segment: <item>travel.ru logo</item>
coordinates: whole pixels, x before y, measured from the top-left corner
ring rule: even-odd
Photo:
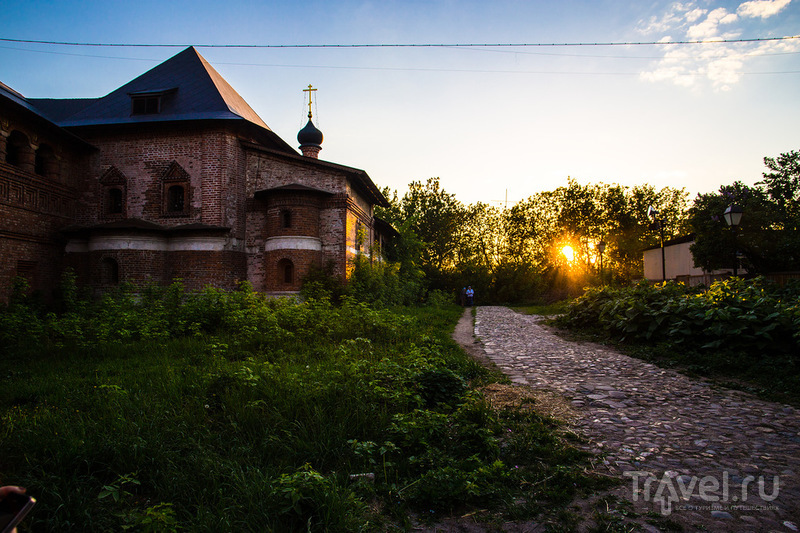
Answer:
[[[740,479],[737,476],[733,482],[728,472],[723,470],[721,478],[709,475],[701,477],[681,475],[673,471],[666,471],[660,480],[653,473],[644,471],[627,471],[622,475],[632,477],[632,498],[635,503],[641,495],[645,501],[661,502],[661,515],[667,516],[671,514],[673,502],[688,501],[694,496],[705,502],[713,503],[716,509],[726,504],[733,504],[731,508],[735,508],[748,500],[750,487],[757,485],[758,497],[765,502],[773,502],[779,496],[779,476],[773,476],[771,492],[767,493],[767,484],[763,475],[757,478],[750,475]]]

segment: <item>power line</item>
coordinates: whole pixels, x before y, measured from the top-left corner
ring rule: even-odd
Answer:
[[[581,71],[557,70],[517,70],[450,68],[435,67],[431,68],[415,67],[362,66],[344,65],[257,63],[228,62],[214,62],[218,65],[271,68],[348,70],[377,71],[461,73],[510,74],[545,75],[592,75],[615,76],[640,76],[640,71],[624,72]],[[141,58],[60,52],[37,50],[0,46],[0,49],[14,50],[27,52],[82,57],[119,60],[141,61],[157,63],[163,60],[158,58]],[[792,70],[788,71],[763,71],[741,72],[746,75],[798,74],[800,71]]]
[[[346,44],[195,44],[111,43],[96,43],[0,38],[0,41],[17,43],[65,46],[99,47],[182,48],[190,46],[201,48],[290,48],[298,49],[307,48],[339,48],[343,49],[354,48],[467,48],[484,47],[489,48],[582,47],[629,46],[655,46],[678,45],[745,43],[779,41],[800,39],[800,35],[791,36],[758,38],[723,39],[690,40],[684,41],[639,41],[617,42],[575,42],[553,43],[376,43]]]

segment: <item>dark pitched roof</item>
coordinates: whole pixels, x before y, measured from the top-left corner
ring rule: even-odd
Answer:
[[[0,96],[4,97],[18,106],[23,108],[40,118],[53,123],[51,116],[32,104],[32,99],[27,99],[20,93],[16,91],[4,83],[0,82]]]
[[[69,99],[46,99],[32,98],[28,100],[33,103],[37,109],[42,112],[53,121],[57,123],[62,121],[70,116],[75,114],[97,101],[97,98]]]
[[[54,131],[57,130],[59,134],[85,147],[92,147],[89,144],[67,131],[60,128],[49,113],[43,112],[39,107],[32,104],[31,99],[27,99],[21,94],[0,81],[0,104],[2,101],[9,102],[19,109],[23,109],[29,116],[33,116],[38,121],[45,124]]]
[[[101,98],[90,100],[74,100],[30,99],[29,101],[45,110],[49,116],[58,117],[58,124],[64,127],[111,124],[140,123],[185,120],[228,119],[245,120],[269,131],[268,126],[245,101],[198,52],[194,47],[190,47],[107,95]],[[160,94],[162,98],[161,112],[155,114],[132,115],[131,95]]]
[[[379,232],[380,232],[393,237],[399,236],[400,234],[393,226],[392,224],[385,220],[379,217],[375,216],[373,217],[375,225]]]

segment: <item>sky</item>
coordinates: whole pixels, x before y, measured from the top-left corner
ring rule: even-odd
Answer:
[[[483,202],[509,206],[534,194],[564,186],[569,176],[580,182],[684,188],[692,195],[713,191],[738,179],[751,185],[761,178],[764,157],[800,149],[800,39],[694,44],[623,44],[686,41],[761,39],[800,36],[800,0],[688,0],[681,2],[635,0],[528,1],[516,0],[247,1],[72,1],[6,0],[0,20],[0,80],[29,98],[82,98],[103,96],[193,44],[277,134],[294,147],[308,111],[303,88],[315,86],[314,121],[325,137],[319,158],[365,170],[377,185],[404,193],[409,183],[439,176],[441,186],[464,203]],[[262,47],[266,45],[351,45],[356,44],[436,44],[477,46],[351,47]],[[182,45],[137,47],[40,44],[16,40],[103,44]],[[581,44],[581,46],[479,46],[499,44],[551,44]],[[261,45],[247,48],[219,45]]]

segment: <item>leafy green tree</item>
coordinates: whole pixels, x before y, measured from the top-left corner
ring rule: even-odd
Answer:
[[[669,238],[686,232],[687,195],[683,189],[665,188],[658,190],[648,185],[631,188],[618,185],[596,184],[582,185],[570,177],[566,186],[536,194],[508,208],[503,209],[479,202],[465,207],[451,194],[442,189],[437,178],[431,178],[425,183],[413,182],[403,197],[384,192],[392,205],[378,214],[394,224],[401,234],[393,246],[398,253],[389,256],[394,262],[404,257],[408,264],[418,265],[432,288],[453,291],[469,283],[483,301],[520,301],[540,299],[551,289],[563,295],[577,292],[586,284],[599,281],[599,253],[596,246],[601,240],[607,243],[603,257],[606,280],[626,281],[642,276],[641,250],[646,246],[658,243],[659,233],[648,228],[647,207],[653,205],[666,221],[664,237]],[[575,252],[570,261],[560,251],[568,243]]]
[[[605,225],[603,239],[607,242],[604,262],[618,280],[627,281],[643,277],[642,249],[646,248],[660,243],[660,231],[651,225],[651,221],[647,217],[648,207],[652,206],[657,210],[664,225],[664,238],[668,239],[686,234],[689,230],[686,213],[688,208],[688,193],[683,189],[667,187],[657,190],[652,185],[646,184],[630,188],[613,185],[604,190]]]
[[[800,151],[790,151],[776,158],[764,157],[764,163],[770,171],[763,174],[763,180],[754,186],[748,186],[739,181],[720,187],[717,193],[698,195],[690,212],[690,223],[696,237],[692,250],[695,265],[706,270],[725,269],[733,268],[734,254],[738,253],[740,265],[752,274],[800,269]],[[732,204],[739,205],[744,211],[740,226],[734,231],[728,227],[722,215],[727,207]]]
[[[777,209],[774,224],[779,225],[780,229],[797,230],[800,223],[800,151],[796,150],[781,154],[776,158],[764,157],[764,164],[773,172],[763,173],[763,180],[757,184],[764,187],[770,199],[775,205]]]
[[[622,282],[642,276],[642,248],[658,243],[659,233],[650,228],[647,212],[649,206],[656,208],[665,222],[665,238],[677,236],[686,231],[687,194],[685,190],[666,187],[658,191],[649,184],[631,188],[618,185],[596,184],[582,185],[569,178],[567,186],[535,195],[514,207],[531,217],[528,227],[535,230],[530,236],[535,238],[536,244],[531,247],[532,256],[528,259],[544,270],[560,265],[564,266],[565,261],[560,255],[560,247],[568,243],[575,252],[573,270],[587,274],[599,269],[598,242],[606,242],[606,248],[603,254],[604,269]]]
[[[455,263],[463,225],[468,214],[463,204],[456,199],[454,194],[448,193],[440,187],[439,178],[431,178],[424,184],[416,181],[409,184],[409,190],[403,197],[400,203],[402,214],[405,220],[412,220],[412,228],[424,244],[421,256],[423,268],[440,271],[453,267]]]

